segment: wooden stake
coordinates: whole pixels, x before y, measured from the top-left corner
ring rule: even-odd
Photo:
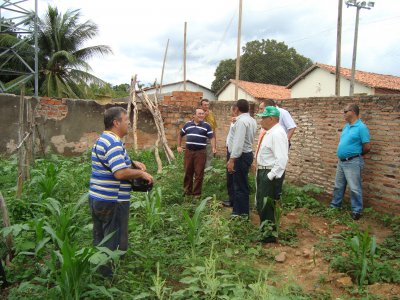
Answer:
[[[24,129],[24,121],[25,91],[25,87],[23,84],[21,87],[21,92],[19,106],[19,129],[18,133],[19,137],[19,142],[21,145],[19,149],[18,150],[18,167],[17,190],[17,195],[16,193],[17,198],[20,198],[22,193],[23,185],[25,178],[24,166],[25,162],[25,147],[23,143]]]
[[[9,227],[10,227],[11,224],[10,223],[7,206],[4,198],[3,197],[2,193],[0,191],[0,208],[2,216],[4,228]],[[10,256],[10,260],[12,259],[13,239],[12,235],[10,234],[6,236],[5,241],[6,246],[8,250],[8,252]]]
[[[136,86],[137,76],[136,74],[131,78],[130,93],[130,100],[128,104],[128,117],[130,121],[130,116],[133,105],[133,119],[132,123],[133,143],[133,147],[136,152],[138,150],[137,133],[137,128],[138,112],[136,98]]]
[[[163,169],[162,162],[159,155],[159,144],[160,138],[159,135],[155,143],[154,154],[155,152],[155,157],[157,164],[157,174],[161,174]]]
[[[155,102],[152,102],[149,98],[145,91],[143,89],[141,90],[143,97],[143,103],[149,110],[152,113],[155,124],[158,131],[158,135],[162,144],[168,160],[170,164],[174,159],[175,161],[175,157],[172,151],[168,145],[168,142],[165,133],[164,125],[161,113],[158,107],[157,98],[155,98]]]

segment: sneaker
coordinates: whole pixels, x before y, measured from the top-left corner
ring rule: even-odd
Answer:
[[[359,220],[361,217],[362,216],[361,213],[352,213],[351,216],[352,219],[355,220]]]
[[[228,200],[224,201],[222,201],[222,205],[225,207],[233,207],[232,202]]]

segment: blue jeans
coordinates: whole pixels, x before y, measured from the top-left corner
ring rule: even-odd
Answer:
[[[351,209],[353,213],[361,213],[363,208],[362,189],[362,181],[361,174],[364,167],[364,159],[360,156],[348,161],[343,162],[339,160],[338,162],[336,174],[335,185],[333,193],[333,198],[331,202],[330,206],[336,208],[340,208],[342,204],[342,200],[346,189],[346,186],[349,185],[350,191]]]
[[[233,187],[234,191],[233,202],[233,208],[232,215],[249,215],[249,195],[250,193],[248,181],[248,175],[250,167],[253,161],[253,152],[247,153],[242,153],[242,155],[235,160],[233,178]]]

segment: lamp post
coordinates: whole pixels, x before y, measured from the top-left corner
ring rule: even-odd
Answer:
[[[357,7],[355,27],[354,40],[353,48],[352,65],[351,75],[350,88],[349,96],[353,96],[354,92],[355,70],[356,61],[357,45],[358,34],[359,14],[360,10],[364,8],[364,9],[368,9],[368,10],[374,7],[374,2],[359,1],[353,0],[347,0],[346,3],[347,7]]]

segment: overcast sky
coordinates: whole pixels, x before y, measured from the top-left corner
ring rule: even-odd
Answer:
[[[93,69],[93,74],[113,84],[129,83],[132,74],[138,74],[138,80],[144,83],[153,82],[156,77],[160,81],[163,58],[167,40],[170,39],[164,78],[164,84],[183,80],[183,42],[184,22],[187,21],[187,78],[209,88],[214,78],[214,72],[220,60],[236,57],[236,49],[239,0],[147,0],[143,1],[125,0],[106,1],[102,0],[53,0],[45,1],[39,0],[39,15],[43,16],[48,4],[58,7],[63,13],[68,9],[81,9],[82,21],[91,20],[99,26],[99,34],[90,45],[103,44],[110,46],[115,54],[93,59],[89,62]],[[266,39],[274,39],[285,42],[289,47],[293,47],[301,54],[316,62],[335,65],[337,13],[338,0],[243,0],[242,35],[242,47],[247,41]],[[375,7],[370,10],[362,9],[360,15],[357,62],[357,70],[400,76],[400,0],[375,0]],[[342,66],[351,68],[356,8],[343,6],[342,57]]]

